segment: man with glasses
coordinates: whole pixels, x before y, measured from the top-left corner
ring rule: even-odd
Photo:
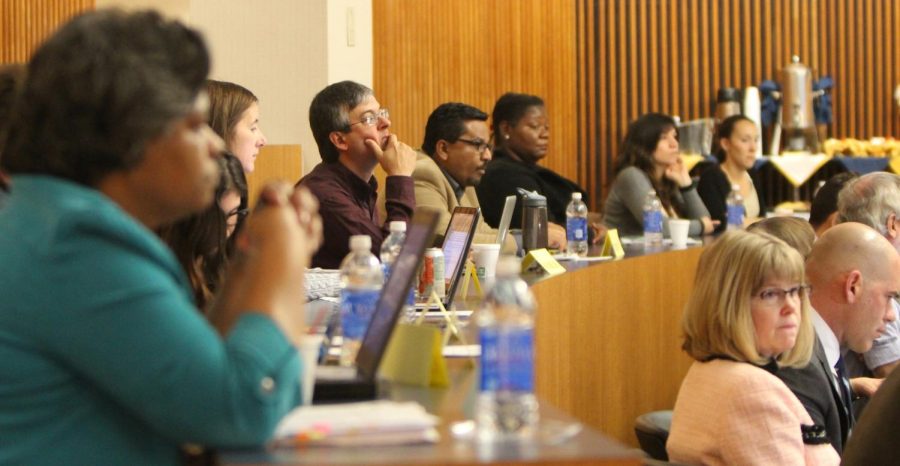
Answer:
[[[372,252],[378,257],[382,241],[388,233],[389,221],[409,221],[415,208],[415,201],[412,174],[415,164],[415,152],[390,132],[389,110],[381,107],[370,88],[351,81],[343,81],[328,86],[316,95],[311,103],[309,116],[311,128],[323,161],[297,183],[306,187],[319,198],[325,241],[311,262],[313,267],[336,269],[349,251],[349,238],[353,235],[369,235],[372,239]],[[387,175],[385,193],[387,218],[382,222],[376,207],[378,184],[373,174],[379,164]]]
[[[851,404],[855,394],[850,385],[844,361],[848,349],[862,354],[870,350],[874,341],[896,317],[893,303],[900,289],[900,256],[887,240],[870,227],[849,221],[830,228],[814,244],[806,263],[806,274],[811,290],[809,294],[812,321],[817,337],[812,358],[808,366],[802,369],[781,368],[776,373],[803,403],[816,425],[824,427],[824,433],[837,451],[841,452],[849,436],[854,420]],[[873,392],[881,381],[869,379],[873,383],[867,389]],[[817,436],[813,435],[809,441],[816,441]]]
[[[413,175],[417,209],[430,209],[441,212],[437,232],[445,232],[453,210],[457,207],[480,207],[474,187],[478,185],[492,156],[492,148],[486,113],[472,106],[461,103],[446,103],[437,107],[428,118],[422,148],[423,154],[418,155]],[[472,243],[494,243],[498,233],[481,220]],[[515,252],[515,240],[509,235],[504,248],[509,252]]]

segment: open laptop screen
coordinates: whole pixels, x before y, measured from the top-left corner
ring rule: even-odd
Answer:
[[[433,240],[434,229],[438,218],[437,213],[423,210],[417,212],[412,221],[408,224],[405,241],[394,264],[390,275],[383,287],[373,315],[366,332],[356,359],[358,374],[365,378],[373,380],[401,310],[408,296],[425,249]]]
[[[444,276],[447,281],[447,296],[445,303],[451,302],[456,291],[457,284],[461,275],[465,262],[480,215],[480,209],[471,207],[456,207],[454,211],[447,229],[442,247],[445,263],[445,271]]]
[[[498,234],[496,242],[500,244],[501,248],[505,242],[507,234],[508,234],[511,220],[516,204],[517,196],[511,195],[506,197],[502,213],[500,222],[498,226]]]

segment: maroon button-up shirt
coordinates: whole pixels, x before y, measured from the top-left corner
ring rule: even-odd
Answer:
[[[372,253],[379,257],[381,244],[389,232],[389,221],[409,221],[415,209],[414,182],[411,176],[389,176],[386,180],[386,206],[387,218],[384,222],[380,221],[376,206],[378,183],[374,176],[366,183],[339,162],[332,163],[320,163],[298,183],[311,191],[319,199],[320,205],[319,211],[323,222],[323,244],[312,260],[312,267],[320,267],[330,269],[338,269],[343,258],[349,253],[349,238],[353,235],[369,235],[372,239]]]

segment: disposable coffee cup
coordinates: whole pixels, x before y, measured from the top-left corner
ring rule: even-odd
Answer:
[[[312,401],[316,368],[324,336],[320,334],[306,334],[301,339],[299,351],[302,364],[301,391],[303,405],[310,405]]]
[[[494,243],[487,243],[485,244],[473,244],[471,247],[472,257],[477,275],[483,291],[484,291],[492,285],[495,278],[496,267],[500,252],[500,244]],[[470,284],[470,288],[474,290],[474,284]]]
[[[682,219],[670,219],[668,224],[669,228],[670,237],[672,241],[672,247],[676,249],[681,249],[686,248],[687,241],[690,224],[690,220]]]

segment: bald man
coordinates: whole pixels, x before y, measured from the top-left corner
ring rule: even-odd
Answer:
[[[837,214],[836,223],[849,222],[858,222],[873,228],[888,240],[900,252],[900,224],[896,215],[900,210],[900,175],[884,172],[874,172],[850,180],[839,192],[837,199]],[[845,357],[850,377],[886,377],[900,361],[900,321],[894,321],[888,325],[884,334],[875,341],[872,348],[864,354],[850,354]],[[899,311],[895,302],[895,312]]]
[[[900,256],[895,248],[878,232],[862,224],[850,222],[833,226],[815,243],[806,263],[807,280],[812,289],[810,296],[811,314],[817,337],[813,355],[809,365],[802,369],[781,369],[776,373],[791,389],[804,405],[815,423],[824,427],[829,440],[840,454],[850,434],[854,419],[850,406],[852,395],[841,355],[849,349],[862,354],[872,347],[873,342],[896,317],[892,301],[897,298],[900,287]]]

